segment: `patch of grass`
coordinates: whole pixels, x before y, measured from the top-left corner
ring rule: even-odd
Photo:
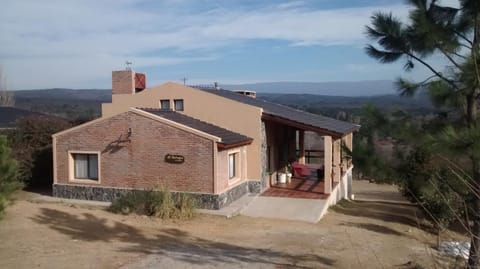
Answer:
[[[357,206],[353,201],[345,200],[347,199],[342,199],[333,206],[330,207],[331,210],[338,212],[347,209],[353,208]]]
[[[179,193],[176,198],[176,208],[178,209],[177,213],[179,214],[179,217],[185,218],[189,219],[194,217],[194,210],[197,206],[197,202],[191,195],[183,193]]]
[[[108,210],[115,213],[128,214],[133,213],[141,215],[154,216],[164,219],[190,219],[194,217],[194,211],[197,207],[197,203],[195,199],[192,195],[184,193],[173,193],[165,189],[156,190],[133,191],[126,194],[113,201]]]

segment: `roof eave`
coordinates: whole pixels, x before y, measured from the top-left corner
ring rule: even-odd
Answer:
[[[294,127],[304,130],[306,130],[316,132],[322,134],[331,136],[336,138],[340,138],[349,133],[351,133],[358,130],[359,129],[355,127],[354,129],[343,132],[338,132],[330,130],[323,128],[317,127],[299,122],[294,120],[270,114],[264,112],[262,115],[262,120],[268,120],[276,122],[281,123]]]
[[[235,143],[230,144],[226,144],[221,142],[217,142],[217,146],[219,150],[225,150],[242,146],[248,145],[252,143],[253,141],[253,139],[249,139],[247,140]]]

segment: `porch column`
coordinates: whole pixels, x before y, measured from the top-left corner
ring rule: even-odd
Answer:
[[[353,149],[353,133],[350,133],[345,136],[345,142],[346,146],[350,149],[351,152]]]
[[[340,182],[341,176],[341,139],[338,139],[334,141],[333,146],[333,170],[334,174],[333,179],[334,182]]]
[[[350,133],[343,137],[342,136],[342,141],[349,150],[352,151],[353,145],[353,135],[354,134]],[[342,167],[345,167],[343,168],[348,169],[351,165],[351,159],[344,157],[342,160]]]
[[[331,193],[332,189],[332,137],[330,136],[323,136],[324,144],[324,193],[329,194]]]
[[[299,130],[299,157],[298,162],[301,164],[305,164],[305,140],[304,142],[305,131],[303,130]]]

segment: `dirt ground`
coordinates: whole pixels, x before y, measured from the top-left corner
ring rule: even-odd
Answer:
[[[446,259],[439,256],[435,249],[436,238],[419,218],[417,208],[411,205],[380,202],[343,202],[333,208],[318,224],[244,217],[240,216],[229,219],[217,216],[201,215],[190,221],[163,221],[159,219],[132,215],[127,216],[111,214],[102,208],[61,203],[33,202],[31,194],[22,192],[14,204],[8,208],[5,216],[0,222],[0,268],[213,268],[411,268],[415,262],[427,268],[434,268],[436,264],[444,265]],[[449,232],[448,237],[463,239],[460,235]]]

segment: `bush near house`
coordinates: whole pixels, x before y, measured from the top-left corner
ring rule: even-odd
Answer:
[[[190,219],[194,217],[194,211],[197,204],[195,199],[191,195],[183,193],[176,193],[174,194],[164,188],[160,190],[132,191],[113,201],[109,209],[111,212],[124,214],[135,213],[140,215],[155,216],[164,219]]]
[[[12,146],[14,158],[19,162],[20,176],[25,184],[31,186],[49,186],[52,184],[53,172],[52,147],[52,140],[51,135],[55,133],[66,129],[72,126],[67,120],[61,118],[49,116],[41,116],[35,115],[23,117],[17,120],[15,125],[15,129],[10,132],[9,136]]]
[[[13,158],[10,149],[7,144],[7,140],[6,136],[0,135],[0,218],[8,203],[12,193],[23,186],[19,180],[18,167],[17,162]]]

